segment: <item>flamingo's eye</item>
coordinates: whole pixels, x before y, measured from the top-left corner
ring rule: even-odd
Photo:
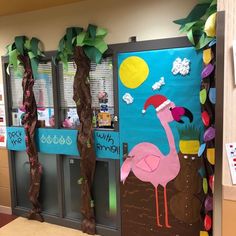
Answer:
[[[171,107],[169,108],[170,112],[173,108]]]

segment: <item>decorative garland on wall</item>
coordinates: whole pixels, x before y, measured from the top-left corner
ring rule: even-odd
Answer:
[[[33,209],[29,213],[28,218],[33,220],[44,221],[44,220],[41,214],[41,207],[38,199],[40,190],[40,186],[42,171],[42,166],[39,161],[38,157],[38,153],[35,140],[35,133],[37,126],[38,119],[37,114],[37,106],[33,90],[34,81],[37,76],[37,72],[39,59],[43,55],[41,51],[38,46],[40,42],[37,38],[33,38],[30,40],[25,36],[19,36],[15,38],[13,43],[7,46],[7,53],[9,57],[9,66],[13,66],[13,68],[16,72],[19,68],[19,64],[23,66],[24,70],[22,82],[23,94],[22,109],[25,110],[25,115],[22,122],[24,126],[26,137],[25,136],[26,150],[29,159],[30,167],[30,178],[29,199],[33,206]]]
[[[197,50],[203,50],[203,56],[204,68],[201,74],[202,77],[200,90],[200,99],[202,115],[202,119],[205,129],[203,136],[203,140],[198,152],[198,156],[203,159],[205,168],[199,169],[199,173],[203,180],[203,190],[205,194],[205,198],[202,210],[202,214],[204,229],[200,232],[200,236],[207,236],[212,235],[213,202],[214,184],[215,147],[215,106],[216,100],[215,77],[215,67],[216,63],[215,59],[216,49],[215,45],[216,43],[216,22],[217,0],[201,0],[200,3],[195,6],[186,18],[174,21],[175,23],[180,25],[180,33],[185,32],[189,40]]]
[[[83,232],[90,234],[95,234],[96,224],[95,225],[94,202],[91,192],[95,170],[96,160],[94,145],[94,140],[92,119],[93,115],[92,106],[92,100],[90,90],[89,75],[91,62],[100,63],[102,56],[107,49],[107,45],[104,41],[107,31],[94,25],[89,25],[86,32],[83,28],[75,27],[67,28],[66,33],[60,41],[56,58],[57,61],[62,61],[65,69],[68,69],[68,62],[72,57],[77,67],[74,79],[73,90],[73,99],[75,102],[77,109],[77,113],[80,120],[80,125],[77,139],[79,152],[81,159],[81,175],[80,183],[82,187],[82,202],[81,211],[83,218],[81,227]]]

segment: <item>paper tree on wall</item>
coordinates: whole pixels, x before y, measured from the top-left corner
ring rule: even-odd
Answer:
[[[86,32],[83,28],[75,27],[67,28],[66,33],[60,41],[56,60],[60,61],[64,64],[64,68],[68,68],[68,60],[73,59],[77,67],[76,73],[74,78],[73,91],[73,99],[76,103],[77,111],[80,121],[80,125],[78,135],[78,148],[81,159],[81,172],[82,176],[81,180],[82,190],[82,203],[81,212],[83,217],[82,224],[82,231],[89,234],[95,234],[95,225],[94,206],[91,191],[95,169],[96,159],[94,144],[92,119],[93,115],[89,79],[90,65],[91,61],[97,63],[101,61],[103,53],[107,50],[107,45],[104,41],[107,31],[94,25],[89,25]]]
[[[22,109],[26,112],[22,122],[24,126],[26,137],[25,136],[26,150],[27,154],[29,158],[30,168],[30,180],[29,199],[34,207],[30,212],[28,218],[34,220],[43,221],[43,217],[41,215],[41,207],[38,199],[40,188],[40,184],[42,172],[42,167],[38,159],[38,154],[35,141],[35,133],[37,126],[38,117],[37,116],[37,106],[33,90],[34,81],[37,75],[37,71],[39,59],[43,55],[41,51],[38,46],[40,41],[36,38],[32,38],[30,41],[26,36],[19,36],[15,38],[13,43],[7,46],[8,53],[9,59],[9,66],[13,66],[14,70],[18,70],[20,64],[23,66],[24,70],[22,82],[23,94]]]

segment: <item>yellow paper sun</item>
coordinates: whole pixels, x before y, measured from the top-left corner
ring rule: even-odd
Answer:
[[[147,79],[149,72],[149,68],[147,64],[142,58],[136,56],[132,56],[127,58],[121,63],[120,67],[119,72],[120,79],[124,86],[128,88],[134,89],[138,87]]]

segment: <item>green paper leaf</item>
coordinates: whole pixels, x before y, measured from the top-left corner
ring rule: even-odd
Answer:
[[[208,191],[208,183],[206,178],[203,178],[203,190],[206,195]]]
[[[102,54],[97,48],[88,46],[84,46],[83,49],[84,47],[84,51],[88,58],[93,62],[97,63],[97,64],[101,62],[102,56]]]
[[[58,51],[62,52],[64,49],[65,45],[65,41],[64,36],[59,42]]]
[[[199,20],[206,12],[210,5],[210,3],[203,3],[201,4],[197,4],[192,10],[186,18],[181,19],[173,21],[175,23],[181,25],[191,22]]]
[[[214,38],[207,37],[205,33],[203,33],[198,42],[196,46],[197,51],[198,50],[203,48],[210,43],[213,39]]]
[[[193,34],[193,30],[191,29],[187,32],[187,36],[190,42],[194,45],[195,45],[194,37]]]
[[[92,37],[90,38],[95,39],[96,35],[97,26],[90,24],[89,23],[87,30],[88,35],[89,33],[89,37]]]
[[[74,27],[75,35],[76,36],[80,34],[82,31],[83,33],[83,28],[79,27]]]
[[[66,37],[65,46],[68,52],[68,54],[72,54],[73,52],[73,47],[72,43],[73,35],[73,28],[67,28],[66,33]]]
[[[182,28],[178,31],[181,33],[189,31],[197,22],[198,21],[193,21],[195,22],[186,23],[188,24],[183,25],[183,27],[180,27]]]
[[[23,36],[19,36],[15,37],[15,43],[17,51],[22,55],[24,55],[24,46],[25,38],[27,37]]]
[[[27,39],[25,41],[24,47],[28,50],[30,50],[31,44],[30,46],[30,41],[31,40]]]
[[[40,41],[36,38],[34,36],[30,41],[31,50],[34,55],[37,56],[38,54],[38,46]]]
[[[101,36],[105,37],[107,34],[107,30],[103,28],[98,27],[96,31],[96,36]]]
[[[16,71],[18,67],[18,54],[19,56],[17,49],[15,49],[9,52],[9,64],[12,65],[13,65],[13,69]]]
[[[32,59],[36,57],[36,55],[30,51],[29,53],[28,51],[28,55],[30,59]]]
[[[31,66],[33,74],[34,79],[36,79],[38,76],[38,66],[39,62],[38,62],[37,58],[33,57],[34,58],[30,58]]]
[[[76,46],[83,46],[84,45],[84,41],[86,34],[86,32],[81,32],[76,38]]]

